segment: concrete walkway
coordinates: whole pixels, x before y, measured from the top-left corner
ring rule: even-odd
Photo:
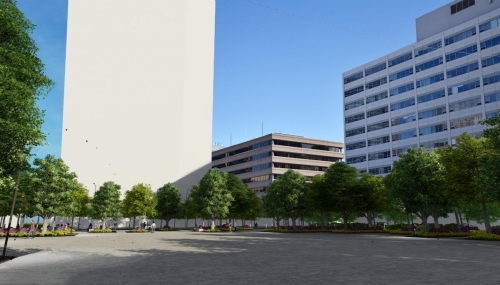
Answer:
[[[10,240],[9,255],[23,255],[0,265],[0,284],[288,284],[468,284],[498,284],[500,275],[500,242],[472,241],[463,238],[441,239],[425,239],[375,234],[364,234],[356,235],[321,233],[299,234],[282,234],[258,232],[216,233],[212,234],[179,231],[136,234],[121,232],[110,234],[95,234],[81,233],[77,236]]]

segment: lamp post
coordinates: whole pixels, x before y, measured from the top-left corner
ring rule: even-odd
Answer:
[[[94,181],[93,186],[94,184],[94,195],[95,197],[96,189],[96,184]]]

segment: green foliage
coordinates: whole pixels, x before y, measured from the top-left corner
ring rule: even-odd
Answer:
[[[438,159],[439,157],[436,152],[429,152],[424,148],[420,148],[416,149],[410,148],[407,153],[400,155],[400,160],[394,162],[394,166],[392,171],[384,180],[392,198],[401,202],[404,208],[410,213],[415,213],[423,222],[425,232],[427,229],[427,221],[428,217],[434,214],[447,204],[446,196],[443,190],[445,184],[443,171],[445,170]]]
[[[193,198],[193,202],[198,213],[200,213],[202,217],[209,217],[212,221],[211,226],[213,230],[215,227],[214,219],[218,218],[225,218],[229,213],[229,209],[234,198],[228,188],[227,185],[226,173],[223,172],[217,169],[210,169],[201,180],[198,187],[193,187],[191,194]]]
[[[138,184],[133,186],[131,190],[125,192],[125,197],[123,203],[122,211],[124,216],[134,217],[138,216],[147,217],[154,217],[156,214],[156,210],[157,200],[153,191],[149,187],[144,184]]]
[[[4,175],[13,177],[19,169],[20,162],[28,157],[32,148],[43,143],[45,136],[41,129],[43,122],[44,112],[38,108],[37,101],[47,94],[53,84],[51,80],[45,76],[43,62],[37,57],[38,49],[31,35],[35,27],[16,6],[14,0],[0,0],[0,143],[0,167],[5,171]]]
[[[382,212],[390,210],[390,200],[388,196],[388,192],[383,181],[383,178],[377,177],[365,172],[359,180],[360,186],[365,188],[365,196],[361,196],[364,204],[360,207],[368,221],[369,226],[375,226],[375,218],[379,216]]]
[[[91,202],[91,206],[90,215],[92,218],[101,220],[104,228],[106,224],[106,220],[111,218],[116,219],[121,215],[120,212],[121,203],[120,202],[120,191],[119,191],[121,187],[113,182],[109,181],[104,183],[96,192]]]
[[[391,234],[402,235],[412,235],[412,231],[403,231],[399,229],[386,229],[384,232]]]
[[[146,233],[149,231],[147,230],[132,229],[128,232],[133,233]]]
[[[167,225],[171,219],[179,216],[182,210],[181,197],[180,191],[174,184],[168,183],[159,189],[156,195],[157,199],[156,209],[157,215],[166,221]]]
[[[31,189],[29,189],[29,200],[33,210],[33,214],[39,216],[43,217],[44,221],[42,232],[46,234],[47,228],[48,217],[56,216],[63,212],[65,206],[71,201],[72,187],[75,184],[76,174],[69,172],[69,167],[64,164],[63,160],[52,155],[48,155],[43,159],[36,158],[34,161],[35,168],[32,169],[32,174]]]
[[[465,232],[450,232],[446,233],[432,232],[417,232],[416,231],[415,236],[419,237],[430,238],[436,238],[455,237],[465,237],[469,236],[469,233]]]
[[[227,187],[231,194],[234,200],[229,208],[229,212],[228,216],[234,219],[255,219],[260,215],[261,204],[260,200],[254,192],[248,188],[248,186],[243,183],[240,178],[233,174],[230,173],[226,174]]]
[[[470,220],[475,221],[480,224],[484,224],[484,216],[482,206],[477,204],[471,204],[461,208],[461,212],[465,215],[465,220],[469,221]],[[494,223],[500,220],[500,206],[497,204],[493,203],[489,203],[488,205],[487,203],[488,213],[490,223]]]
[[[326,171],[324,177],[324,187],[326,193],[323,197],[330,205],[330,210],[341,215],[344,223],[344,227],[347,231],[347,222],[354,214],[362,212],[366,207],[369,200],[369,189],[358,182],[358,172],[356,168],[350,166],[343,162],[338,162],[331,165]]]
[[[105,229],[93,229],[91,233],[112,233],[112,230],[108,228],[103,228]]]
[[[468,239],[475,240],[485,240],[496,241],[500,241],[500,235],[495,234],[491,234],[487,233],[484,231],[471,231],[469,235],[468,234]]]
[[[482,136],[486,139],[484,144],[485,150],[488,155],[484,157],[485,169],[485,174],[483,178],[486,181],[482,182],[492,191],[496,193],[495,198],[498,201],[500,201],[500,117],[494,117],[486,120],[481,123],[485,125],[492,127],[491,128],[485,129]]]

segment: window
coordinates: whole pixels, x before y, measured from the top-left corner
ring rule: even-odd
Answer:
[[[365,114],[364,112],[362,113],[351,116],[345,118],[345,124],[350,123],[365,119]]]
[[[386,69],[386,62],[379,64],[375,66],[368,68],[365,71],[365,76],[368,76],[375,73],[380,71]]]
[[[266,153],[261,153],[250,157],[246,157],[241,159],[235,160],[227,163],[227,166],[230,166],[248,162],[257,160],[271,156],[271,152],[264,152]]]
[[[252,156],[252,161],[262,159],[268,157],[272,156],[271,155],[271,152],[266,152],[264,153],[263,153]]]
[[[451,44],[455,43],[459,41],[463,40],[476,34],[476,26],[465,31],[459,33],[447,38],[445,38],[444,42],[445,46]]]
[[[426,70],[434,67],[439,65],[443,63],[443,58],[441,57],[434,59],[420,64],[415,66],[415,71],[418,72]]]
[[[416,137],[417,135],[416,129],[412,129],[414,130],[408,130],[400,133],[392,134],[392,141],[396,141],[408,139]]]
[[[401,63],[405,62],[411,59],[412,59],[412,53],[410,50],[410,52],[401,56],[399,56],[395,58],[389,60],[389,67],[394,66]]]
[[[380,175],[389,173],[391,170],[391,166],[385,166],[383,167],[371,168],[369,169],[369,173],[373,175]]]
[[[475,0],[464,0],[462,1],[450,6],[451,13],[452,15],[474,5],[475,5]]]
[[[411,148],[415,148],[418,146],[416,145],[410,145],[412,146],[407,146],[399,148],[396,148],[392,150],[393,156],[399,156],[401,154],[407,153],[408,149]]]
[[[459,93],[474,89],[480,87],[480,81],[479,79],[475,79],[475,80],[464,83],[450,87],[448,87],[448,95],[458,94]]]
[[[483,59],[482,61],[482,65],[483,69],[485,67],[494,65],[500,63],[500,54],[499,54]]]
[[[270,168],[272,167],[272,164],[270,163],[265,163],[267,164],[263,164],[251,167],[246,168],[233,171],[229,172],[230,173],[237,175],[238,174],[246,173],[250,172],[257,171]]]
[[[420,147],[424,147],[428,149],[443,147],[448,145],[448,139],[443,139],[441,140],[428,142],[420,143]]]
[[[388,106],[384,106],[386,107],[383,107],[375,109],[368,111],[367,112],[367,118],[368,118],[383,114],[388,112]]]
[[[362,141],[353,143],[349,144],[346,144],[346,150],[348,151],[358,149],[367,147],[366,146],[366,141]]]
[[[466,118],[461,118],[454,120],[450,120],[450,127],[451,129],[455,129],[464,127],[476,125],[480,124],[483,119],[482,115],[480,114],[474,116]]]
[[[442,132],[447,130],[447,123],[445,122],[439,124],[425,127],[421,127],[419,128],[419,132],[420,136],[427,135],[431,134],[436,133]]]
[[[485,49],[495,46],[499,44],[500,44],[500,36],[498,36],[484,41],[480,43],[480,46],[482,50]]]
[[[384,136],[376,138],[368,139],[368,146],[381,145],[379,144],[389,143],[390,141],[390,137],[388,136]]]
[[[393,118],[391,121],[392,126],[400,125],[408,123],[415,121],[416,121],[416,116],[414,112],[413,114],[401,116],[399,117]]]
[[[375,131],[378,130],[383,129],[389,127],[389,121],[385,121],[381,122],[373,124],[367,126],[367,132]]]
[[[252,150],[258,149],[264,147],[269,146],[273,143],[270,142],[272,141],[270,140],[262,142],[252,145]]]
[[[364,126],[362,127],[350,130],[348,130],[344,133],[346,133],[346,137],[349,137],[365,133],[365,128]]]
[[[473,45],[448,54],[446,54],[446,62],[453,61],[453,60],[461,58],[473,53],[477,52],[477,44],[473,44]]]
[[[257,182],[270,180],[272,179],[272,175],[263,175],[259,176],[250,178],[242,179],[242,182],[245,183]]]
[[[496,27],[500,24],[500,18],[498,17],[485,23],[479,25],[479,32],[487,31],[488,30],[492,29]]]
[[[450,103],[449,104],[449,112],[457,111],[461,110],[478,106],[482,104],[481,99],[481,97],[477,97],[477,98],[470,99],[458,102]]]
[[[416,99],[413,98],[403,101],[397,103],[391,104],[391,111],[393,111],[405,108],[410,107],[414,105],[415,105],[415,100]]]
[[[364,91],[364,87],[363,86],[360,86],[356,87],[352,89],[348,90],[344,92],[344,97],[348,97]]]
[[[363,71],[360,71],[360,72],[349,76],[345,78],[344,79],[344,84],[348,84],[349,83],[357,80],[363,78]]]
[[[386,98],[388,97],[388,95],[387,91],[386,91],[373,95],[366,97],[366,104],[372,103]]]
[[[395,80],[403,78],[412,74],[413,74],[413,67],[409,67],[411,68],[406,69],[390,75],[389,77],[389,81],[395,81]]]
[[[432,117],[447,113],[445,105],[444,107],[440,107],[424,111],[418,113],[419,119],[423,119]]]
[[[485,100],[485,104],[492,103],[492,102],[496,102],[500,101],[500,92],[496,92],[498,93],[489,94],[484,96]]]
[[[390,150],[388,150],[386,151],[380,152],[368,154],[368,159],[369,161],[383,159],[391,157],[391,153]]]
[[[368,90],[377,87],[386,83],[387,83],[387,79],[388,78],[384,77],[373,81],[366,84],[366,90]]]
[[[500,72],[496,72],[498,73],[495,73],[483,76],[483,86],[484,86],[495,83],[500,81]]]
[[[434,91],[433,92],[418,96],[417,101],[419,102],[417,103],[422,103],[438,99],[444,97],[445,97],[445,91],[443,88],[442,90]]]
[[[499,117],[499,111],[493,111],[495,112],[486,113],[486,119],[494,117]]]
[[[430,85],[437,82],[444,80],[444,73],[439,73],[441,74],[434,75],[417,81],[416,86],[417,84],[417,88],[419,88],[425,86]]]
[[[265,164],[254,166],[252,167],[252,171],[256,171],[265,169],[270,168],[271,168],[271,163],[267,163]]]
[[[411,83],[401,86],[395,88],[390,90],[390,96],[393,96],[401,94],[414,89],[414,84],[412,81]]]
[[[306,143],[291,141],[278,140],[274,140],[274,145],[278,145],[290,147],[303,148],[311,149],[328,151],[337,152],[341,152],[342,148],[335,147],[326,145],[315,145]]]
[[[212,161],[218,160],[222,159],[226,157],[226,153],[225,153],[212,157]]]
[[[360,163],[366,161],[366,155],[361,155],[363,156],[359,156],[348,158],[347,157],[346,162],[347,164],[351,164]]]
[[[336,162],[341,160],[342,159],[334,157],[326,156],[314,155],[299,153],[291,153],[287,152],[275,151],[273,156],[286,157],[300,159],[312,160],[323,161]]]
[[[364,104],[364,99],[362,99],[346,104],[345,105],[345,110],[348,110],[356,108],[360,106],[363,106]]]
[[[448,78],[452,78],[458,76],[477,70],[479,67],[478,62],[475,62],[450,70],[447,71],[447,76]]]
[[[434,51],[442,47],[442,43],[440,39],[439,41],[435,42],[417,49],[415,49],[415,57],[417,57]]]
[[[281,163],[274,163],[274,167],[277,168],[295,169],[302,170],[317,171],[321,171],[323,172],[327,170],[327,167],[318,166],[302,165],[295,164]]]

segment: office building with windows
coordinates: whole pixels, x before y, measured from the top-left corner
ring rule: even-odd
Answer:
[[[209,0],[84,0],[68,0],[68,14],[62,145],[61,157],[78,176],[78,180],[86,186],[91,194],[106,181],[113,181],[121,186],[122,194],[138,183],[149,184],[152,189],[157,189],[167,183],[174,183],[184,193],[199,181],[211,166],[212,117],[215,21],[215,0]]]
[[[259,195],[263,195],[270,183],[290,169],[297,171],[306,177],[306,180],[311,181],[314,176],[318,174],[323,174],[330,165],[336,162],[341,161],[344,157],[342,143],[323,140],[313,139],[290,135],[273,133],[212,152],[212,168],[218,168],[225,172],[234,174],[241,178],[243,182]]]
[[[368,172],[375,175],[384,175],[390,172],[395,159],[411,147],[435,148],[454,144],[454,139],[464,132],[479,136],[486,127],[479,123],[486,118],[497,116],[500,108],[500,1],[482,0],[465,0],[453,2],[416,19],[417,42],[366,64],[343,73],[345,144],[346,162],[361,172]]]

